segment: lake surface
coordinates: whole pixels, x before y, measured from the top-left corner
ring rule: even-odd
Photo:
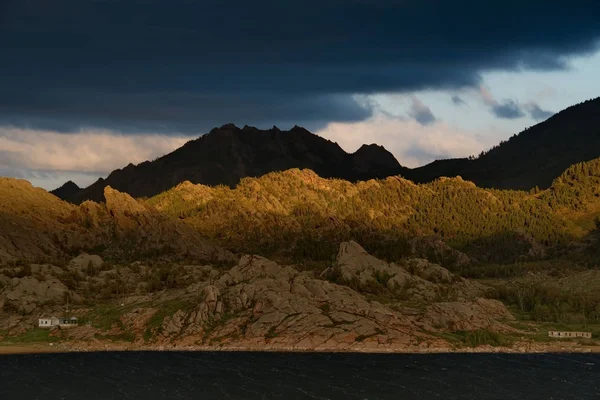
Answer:
[[[209,352],[104,352],[24,355],[0,355],[0,399],[317,399],[596,399],[600,399],[600,355],[592,354],[372,354]]]

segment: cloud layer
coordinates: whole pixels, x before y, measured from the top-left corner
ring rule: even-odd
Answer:
[[[165,154],[183,145],[190,138],[152,135],[122,135],[111,132],[83,132],[66,135],[54,132],[17,129],[0,129],[0,175],[17,177],[35,181],[50,180],[44,188],[51,189],[69,179],[73,179],[80,184],[88,184],[101,176],[105,176],[114,169],[121,168],[130,163],[139,163]],[[68,177],[66,180],[57,176]]]
[[[500,103],[495,99],[488,88],[482,85],[479,89],[481,98],[483,102],[494,116],[501,119],[517,119],[526,116],[526,112],[529,113],[530,117],[536,121],[541,121],[551,117],[554,113],[550,111],[543,110],[536,102],[532,101],[524,105],[520,105],[517,101],[510,99],[505,99]]]
[[[6,62],[0,64],[0,125],[68,132],[93,127],[123,132],[152,132],[196,134],[226,122],[261,126],[301,124],[316,130],[330,122],[355,122],[372,118],[374,110],[353,100],[353,93],[408,92],[424,89],[454,89],[479,86],[481,71],[530,69],[549,70],[565,68],[568,57],[596,50],[600,29],[596,16],[600,14],[600,2],[588,0],[572,0],[566,8],[563,2],[547,0],[488,2],[469,0],[451,2],[371,0],[240,1],[147,0],[143,2],[120,0],[79,1],[4,0],[0,17],[0,50]],[[497,104],[496,115],[517,116],[511,104]]]

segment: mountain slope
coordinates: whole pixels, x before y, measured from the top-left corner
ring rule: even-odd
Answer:
[[[292,168],[309,168],[324,177],[336,177],[352,180],[386,176],[399,171],[401,167],[395,158],[381,146],[364,146],[353,154],[348,154],[336,144],[296,126],[289,131],[281,131],[275,127],[269,130],[261,130],[246,126],[241,130],[231,123],[214,129],[209,133],[189,142],[171,153],[151,162],[144,162],[136,166],[130,164],[124,168],[113,171],[106,179],[100,179],[89,187],[76,192],[54,191],[54,194],[70,202],[79,203],[85,200],[103,201],[103,188],[109,186],[137,197],[153,196],[171,188],[184,181],[209,185],[224,184],[230,186],[236,185],[241,178],[249,176],[260,176],[273,171],[280,171]]]
[[[436,161],[425,166],[411,170],[405,176],[416,182],[429,182],[441,176],[459,176],[475,183],[481,187],[490,187],[504,189],[522,189],[527,190],[535,187],[548,188],[554,179],[571,165],[581,162],[588,161],[600,156],[600,97],[570,107],[556,114],[547,120],[523,131],[475,159],[456,159]]]
[[[224,187],[212,188],[187,182],[147,200],[146,204],[161,212],[180,218],[221,245],[261,254],[282,250],[292,257],[327,258],[339,241],[355,239],[376,252],[376,247],[395,256],[405,256],[413,252],[408,249],[417,245],[413,238],[436,236],[455,248],[481,260],[500,262],[518,260],[522,255],[536,257],[542,255],[545,248],[564,244],[589,232],[593,227],[594,217],[600,213],[600,158],[591,162],[574,165],[560,176],[549,189],[539,192],[483,189],[459,178],[443,178],[427,184],[416,184],[398,177],[352,183],[344,180],[321,178],[311,171],[294,169],[279,173],[271,173],[258,178],[244,178],[235,189]]]
[[[148,209],[125,193],[121,193],[109,187],[105,188],[106,205],[87,201],[78,206],[65,202],[42,189],[33,187],[28,181],[8,178],[0,178],[0,263],[26,261],[50,261],[63,260],[70,255],[75,255],[81,250],[94,250],[109,258],[125,259],[164,255],[187,256],[206,260],[233,259],[232,255],[209,243],[198,233],[185,224]]]

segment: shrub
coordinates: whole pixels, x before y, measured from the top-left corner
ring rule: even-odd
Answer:
[[[498,346],[503,345],[503,341],[500,335],[497,333],[486,330],[477,330],[475,331],[458,331],[453,333],[458,337],[460,342],[470,347],[476,347],[481,345],[485,345]]]

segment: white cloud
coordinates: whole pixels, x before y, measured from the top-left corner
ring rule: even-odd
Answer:
[[[482,85],[480,87],[480,93],[482,98],[485,105],[489,107],[493,107],[497,105],[498,104],[488,88],[486,86]]]
[[[84,188],[100,177],[104,177],[114,169],[121,168],[130,163],[135,164],[161,156],[172,151],[181,146],[191,138],[187,137],[178,137],[149,134],[133,135],[122,135],[107,131],[87,131],[71,134],[60,134],[55,132],[12,128],[0,128],[0,175],[27,179],[35,185],[48,189],[53,189],[70,179]]]
[[[94,132],[83,132],[72,134],[62,134],[46,131],[18,129],[14,128],[0,128],[0,151],[1,156],[0,166],[45,171],[58,171],[95,172],[100,173],[107,172],[123,167],[129,163],[139,163],[167,153],[183,145],[190,138],[184,137],[161,136],[149,134],[143,135],[120,135],[108,131]]]
[[[350,152],[356,151],[363,143],[376,143],[382,145],[395,156],[403,166],[414,167],[423,165],[440,158],[464,157],[478,154],[483,150],[488,149],[498,141],[494,137],[461,130],[440,121],[424,126],[413,120],[402,120],[379,115],[369,120],[356,123],[333,123],[317,133],[326,138],[337,142],[341,147]]]

